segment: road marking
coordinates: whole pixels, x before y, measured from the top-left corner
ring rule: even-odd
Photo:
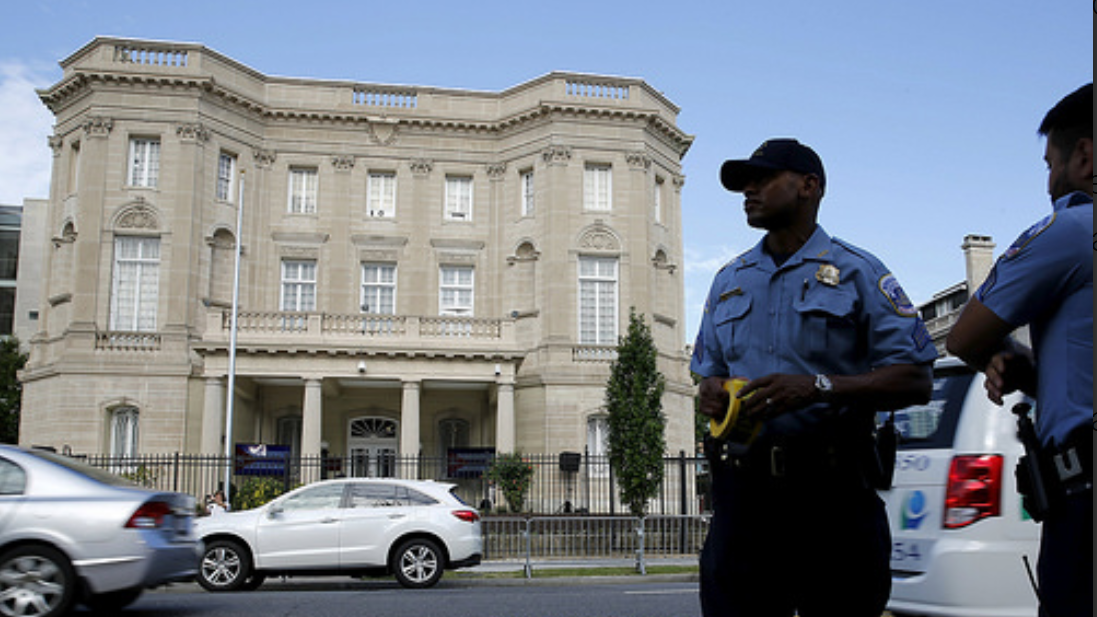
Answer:
[[[625,595],[667,595],[690,594],[698,594],[698,589],[669,589],[667,590],[645,591],[626,591]]]

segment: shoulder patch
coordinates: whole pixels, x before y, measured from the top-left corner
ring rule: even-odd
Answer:
[[[1054,212],[1037,223],[1021,234],[1007,250],[1002,254],[1002,259],[1009,259],[1015,256],[1021,252],[1029,242],[1051,226],[1057,216]]]
[[[878,283],[878,287],[887,299],[897,314],[907,317],[913,317],[917,315],[917,311],[909,298],[892,273],[888,273],[881,278]]]

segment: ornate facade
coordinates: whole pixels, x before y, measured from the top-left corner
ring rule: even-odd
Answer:
[[[98,38],[62,62],[63,78],[39,95],[56,117],[46,245],[39,247],[44,272],[40,316],[24,378],[22,442],[91,453],[224,452],[227,407],[232,409],[231,443],[285,444],[304,455],[444,454],[453,447],[551,453],[601,448],[604,387],[618,334],[625,333],[630,306],[645,316],[660,352],[659,367],[669,382],[664,400],[669,451],[693,449],[693,404],[683,332],[681,161],[693,139],[676,126],[677,107],[641,80],[555,72],[497,93],[266,76],[201,45]],[[235,348],[232,323],[238,243],[240,256]]]

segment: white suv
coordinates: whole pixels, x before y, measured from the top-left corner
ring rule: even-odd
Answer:
[[[352,478],[317,482],[297,489],[253,510],[216,514],[196,520],[195,530],[205,543],[197,580],[208,591],[231,591],[257,588],[268,575],[341,575],[356,576],[393,574],[404,587],[423,588],[435,585],[446,570],[477,565],[481,561],[483,549],[480,515],[453,494],[454,485],[429,481]]]
[[[1016,435],[1016,419],[1010,409],[1024,398],[1015,392],[1000,408],[987,399],[982,376],[953,358],[944,358],[935,365],[933,397],[929,404],[896,411],[896,424],[901,434],[893,488],[880,494],[887,504],[893,543],[891,562],[893,589],[888,607],[894,615],[922,615],[948,617],[1035,617],[1038,604],[1023,560],[1026,556],[1033,569],[1038,555],[1039,527],[1024,510],[1015,486],[1014,469],[1024,450]]]

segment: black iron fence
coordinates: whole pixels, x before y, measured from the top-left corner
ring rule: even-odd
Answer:
[[[114,472],[150,488],[190,493],[200,500],[222,486],[228,476],[231,492],[251,480],[261,478],[285,491],[318,480],[339,477],[389,477],[450,482],[456,485],[458,495],[487,514],[508,514],[508,507],[502,493],[485,476],[492,457],[447,456],[443,457],[381,455],[344,457],[317,456],[311,457],[275,456],[264,454],[226,456],[173,453],[117,457],[98,455],[74,455],[88,464]],[[621,504],[613,472],[606,457],[572,453],[562,455],[535,454],[522,457],[534,469],[522,515],[568,514],[581,515],[628,515],[627,507]],[[709,512],[707,464],[704,459],[682,454],[665,458],[665,473],[657,495],[650,501],[647,513],[658,516],[694,516]]]

